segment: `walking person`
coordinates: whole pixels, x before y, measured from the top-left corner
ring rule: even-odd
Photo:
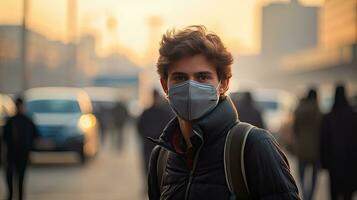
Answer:
[[[264,130],[265,126],[263,120],[261,111],[260,111],[256,105],[254,100],[250,92],[245,92],[241,94],[243,96],[236,103],[236,107],[239,113],[239,119],[240,121],[249,123],[259,128],[263,128]]]
[[[18,192],[18,199],[20,200],[24,199],[24,182],[26,171],[28,161],[30,152],[34,138],[37,137],[37,130],[35,125],[30,118],[25,115],[25,106],[23,100],[20,98],[16,98],[16,107],[17,111],[15,115],[9,119],[4,127],[4,141],[6,148],[6,179],[8,190],[8,200],[13,200],[13,191]]]
[[[320,140],[320,130],[322,115],[319,108],[317,95],[317,91],[313,88],[308,91],[307,96],[301,100],[294,114],[294,119],[293,128],[295,139],[295,151],[298,159],[299,171],[299,175],[302,188],[302,195],[304,198],[304,200],[312,200],[316,184],[317,177],[319,168],[319,160],[320,156],[319,152],[320,148],[319,146]],[[307,167],[311,167],[312,169],[311,181],[308,182],[312,184],[308,188],[305,183],[305,172]]]
[[[324,116],[322,123],[321,138],[321,159],[322,167],[328,170],[330,178],[330,191],[332,200],[337,200],[341,195],[344,200],[351,200],[352,198],[353,192],[357,190],[357,138],[357,114],[353,110],[348,101],[345,92],[345,87],[342,85],[337,85],[335,93],[335,100],[331,112]]]
[[[352,107],[355,112],[357,112],[357,95],[354,95],[352,99],[353,103],[352,101]]]
[[[114,145],[119,149],[117,150],[122,150],[124,142],[124,128],[125,124],[127,121],[129,116],[127,108],[124,102],[117,102],[112,110],[114,119],[113,118],[115,129],[113,133],[112,133]]]
[[[149,167],[148,183],[150,200],[223,200],[234,199],[285,200],[300,199],[295,181],[291,175],[288,162],[274,138],[267,131],[239,121],[237,112],[231,100],[226,94],[231,76],[232,55],[224,46],[219,37],[215,34],[207,31],[204,26],[191,26],[179,31],[168,31],[163,37],[160,45],[157,67],[162,87],[166,94],[170,105],[176,116],[169,122],[159,138],[151,140],[157,145],[152,152]]]
[[[168,122],[173,118],[173,114],[168,105],[158,91],[154,89],[153,94],[153,102],[151,106],[142,113],[138,120],[138,132],[141,137],[144,165],[145,175],[147,175],[147,170],[149,165],[149,161],[151,152],[155,145],[155,144],[148,140],[147,137],[156,138],[160,136],[160,134],[163,130]]]

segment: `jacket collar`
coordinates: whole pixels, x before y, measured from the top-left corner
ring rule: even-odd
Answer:
[[[228,97],[224,97],[213,110],[201,118],[193,122],[192,127],[194,132],[194,136],[191,139],[193,145],[200,143],[205,145],[209,145],[215,142],[219,138],[224,136],[238,121],[238,115],[236,110],[230,98]],[[178,119],[179,118],[175,117],[167,125],[163,131],[159,139],[155,139],[149,138],[153,142],[173,152],[176,152],[173,142],[175,134],[181,134],[180,131]]]

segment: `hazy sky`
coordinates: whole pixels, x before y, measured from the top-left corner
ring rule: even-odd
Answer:
[[[78,31],[83,34],[90,32],[94,34],[100,39],[98,43],[98,53],[105,54],[110,49],[117,48],[131,57],[142,58],[154,56],[157,50],[158,37],[168,28],[181,27],[194,24],[204,24],[209,29],[219,34],[230,50],[232,50],[235,54],[240,53],[255,52],[259,50],[260,11],[262,5],[272,2],[277,2],[274,0],[78,0]],[[67,8],[67,0],[29,0],[30,4],[29,17],[29,25],[31,29],[41,33],[52,39],[67,40],[66,12]],[[22,14],[22,0],[0,0],[0,23],[20,23]],[[154,16],[157,21],[161,21],[161,27],[150,35],[148,20]],[[301,2],[308,5],[320,5],[324,0],[305,0]]]

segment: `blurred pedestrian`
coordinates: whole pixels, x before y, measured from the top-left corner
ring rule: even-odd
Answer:
[[[23,100],[20,98],[16,98],[16,105],[17,113],[7,121],[4,127],[4,142],[6,146],[6,176],[8,191],[8,200],[10,200],[13,198],[13,194],[14,186],[18,192],[18,199],[21,200],[23,199],[24,181],[26,169],[30,152],[34,138],[37,137],[37,130],[35,125],[30,118],[25,115],[25,106]]]
[[[97,119],[99,125],[100,135],[100,139],[102,144],[104,143],[106,134],[106,120],[105,122],[103,114],[109,114],[106,112],[104,112],[104,108],[97,102],[93,102],[93,113]]]
[[[319,109],[317,94],[316,89],[310,89],[306,97],[301,100],[295,112],[293,127],[295,139],[295,152],[297,156],[299,163],[299,174],[302,187],[302,193],[305,200],[312,200],[315,188],[317,176],[319,168],[319,155],[320,131],[321,121],[322,115]],[[310,166],[312,167],[311,185],[308,188],[305,184],[305,169]]]
[[[257,107],[253,98],[250,92],[246,92],[241,94],[243,96],[236,101],[236,105],[240,121],[249,123],[257,127],[261,128],[265,128],[261,112]]]
[[[153,90],[153,102],[151,106],[143,112],[139,118],[138,123],[138,131],[141,137],[142,141],[142,146],[144,162],[144,166],[145,174],[147,174],[148,164],[149,164],[150,154],[155,145],[155,144],[148,140],[147,137],[155,138],[159,137],[168,122],[172,119],[174,115],[169,106],[166,100],[161,96],[157,90]]]
[[[350,200],[354,191],[357,189],[357,121],[357,114],[353,110],[346,97],[344,85],[339,85],[336,87],[334,104],[330,113],[329,113],[323,118],[321,134],[321,160],[322,166],[328,170],[330,177],[330,185],[331,199],[335,200],[342,196],[344,200]]]
[[[355,112],[357,112],[357,95],[355,95],[352,99],[353,103],[352,101],[352,106]]]
[[[115,129],[113,135],[113,139],[114,143],[118,148],[120,150],[122,149],[124,140],[123,134],[124,136],[123,129],[125,124],[129,116],[128,113],[125,103],[120,101],[118,102],[117,102],[113,109],[113,113]]]

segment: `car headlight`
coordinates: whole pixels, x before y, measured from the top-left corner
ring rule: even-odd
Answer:
[[[92,114],[85,114],[83,115],[79,118],[78,125],[80,129],[84,132],[88,131],[87,130],[92,128],[95,127],[96,123],[96,117]]]

